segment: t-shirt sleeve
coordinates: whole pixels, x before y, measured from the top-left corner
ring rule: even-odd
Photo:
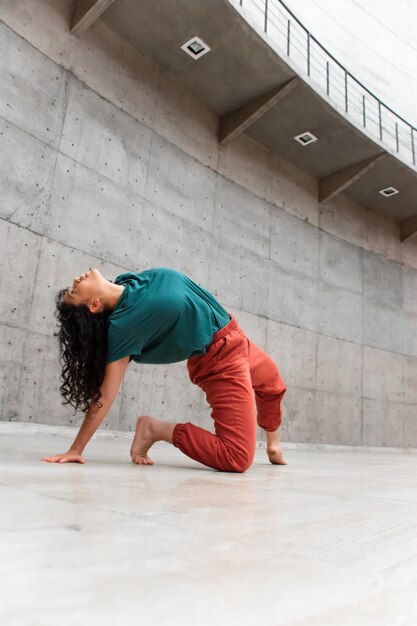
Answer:
[[[140,357],[142,350],[142,348],[136,338],[134,337],[124,329],[112,324],[108,327],[108,336],[107,355],[106,362],[110,363],[127,356],[136,357]]]

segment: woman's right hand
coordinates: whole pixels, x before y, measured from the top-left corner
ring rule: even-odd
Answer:
[[[41,461],[60,463],[72,462],[85,463],[84,459],[76,450],[70,450],[62,454],[58,454],[54,456],[46,457],[42,458]]]

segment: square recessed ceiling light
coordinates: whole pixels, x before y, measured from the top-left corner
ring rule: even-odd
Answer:
[[[199,59],[205,54],[211,50],[211,49],[203,40],[196,36],[195,36],[181,46],[182,51],[183,50],[190,56],[195,60]]]
[[[318,140],[318,138],[310,132],[308,131],[294,137],[294,139],[302,145],[304,146],[314,142]]]
[[[388,187],[379,191],[380,194],[386,197],[389,197],[398,193],[400,191],[393,187]]]

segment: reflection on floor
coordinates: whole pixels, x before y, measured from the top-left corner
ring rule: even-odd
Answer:
[[[86,450],[86,465],[42,463],[39,457],[65,451],[73,439],[73,430],[0,423],[0,561],[1,581],[0,622],[8,626],[50,626],[146,624],[157,626],[252,626],[256,623],[274,626],[410,626],[417,623],[417,454],[390,450],[287,448],[288,467],[270,466],[264,449],[258,448],[253,466],[244,474],[221,473],[201,466],[167,444],[161,443],[151,452],[155,466],[139,467],[129,461],[130,440],[125,436],[95,438]]]

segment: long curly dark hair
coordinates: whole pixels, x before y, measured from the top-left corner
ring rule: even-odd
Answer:
[[[60,325],[59,331],[53,335],[58,336],[60,349],[60,361],[63,367],[60,380],[64,384],[60,386],[61,395],[65,398],[64,405],[69,404],[74,407],[74,416],[77,410],[85,412],[90,409],[95,414],[103,405],[99,401],[102,396],[99,390],[104,378],[107,353],[107,343],[108,319],[112,312],[111,307],[93,315],[85,304],[77,305],[66,303],[63,299],[67,289],[61,289],[55,297],[56,308],[55,315]]]

